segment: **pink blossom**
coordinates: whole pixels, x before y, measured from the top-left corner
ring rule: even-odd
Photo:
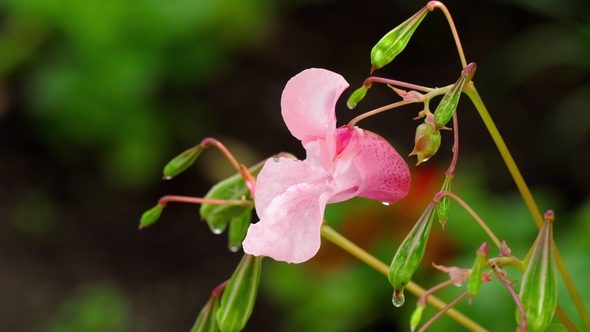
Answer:
[[[316,254],[320,246],[320,230],[326,205],[347,200],[357,196],[392,203],[406,196],[410,185],[410,173],[407,164],[387,141],[374,133],[355,127],[351,129],[345,126],[336,129],[335,103],[348,85],[341,75],[322,69],[307,69],[289,80],[283,92],[281,104],[283,118],[291,134],[301,141],[307,153],[306,160],[294,160],[286,158],[268,159],[257,178],[255,205],[260,222],[250,225],[243,247],[246,253],[271,257],[276,260],[297,263],[307,261]]]

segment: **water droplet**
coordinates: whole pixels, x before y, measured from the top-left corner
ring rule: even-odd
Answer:
[[[239,245],[231,245],[231,243],[228,247],[231,252],[237,252],[241,247],[241,245],[237,244]]]
[[[218,234],[217,235],[222,233],[224,230],[224,228],[211,228],[211,230],[214,234]]]
[[[400,307],[404,304],[405,300],[405,298],[402,290],[400,290],[396,289],[395,291],[394,289],[394,294],[392,300],[393,305],[396,307]]]
[[[173,178],[170,176],[164,176],[164,180],[169,180]]]
[[[428,158],[424,158],[421,162],[425,162],[429,160],[430,158],[429,156]]]
[[[391,204],[388,202],[382,202],[383,205],[388,206]]]

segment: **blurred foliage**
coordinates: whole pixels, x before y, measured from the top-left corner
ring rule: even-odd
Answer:
[[[57,312],[49,326],[43,331],[50,332],[98,332],[109,331],[113,332],[124,331],[128,331],[130,316],[130,309],[126,299],[115,287],[109,284],[104,283],[81,286],[76,290],[59,305],[57,307]]]
[[[81,1],[69,0],[6,0],[0,6],[5,18],[0,34],[0,78],[24,73],[25,107],[34,122],[38,136],[64,164],[78,164],[89,161],[97,165],[114,184],[130,188],[139,187],[159,169],[163,159],[168,157],[171,144],[190,133],[190,140],[195,140],[211,115],[204,114],[197,98],[184,96],[178,92],[202,85],[222,70],[229,53],[255,45],[263,39],[272,23],[274,9],[273,0],[228,1],[210,0],[205,1],[179,0],[165,2],[145,0],[106,1],[96,0]],[[181,100],[174,100],[174,92],[181,95]]]

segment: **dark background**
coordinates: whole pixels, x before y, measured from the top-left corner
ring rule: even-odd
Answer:
[[[213,288],[230,276],[241,255],[228,252],[225,235],[213,236],[199,219],[198,207],[170,203],[157,224],[138,232],[139,217],[165,194],[203,196],[213,183],[232,174],[231,166],[218,151],[205,151],[194,168],[171,181],[160,182],[162,166],[175,155],[212,135],[226,144],[243,164],[252,164],[281,150],[305,157],[298,141],[289,135],[280,116],[280,94],[287,80],[307,67],[319,67],[338,72],[356,89],[368,74],[370,49],[384,34],[425,5],[423,1],[273,0],[221,1],[207,0],[147,1],[6,0],[0,3],[0,298],[0,331],[188,331]],[[468,60],[479,65],[474,81],[529,185],[546,199],[542,209],[554,208],[563,234],[578,234],[568,238],[574,272],[590,250],[581,236],[587,231],[590,142],[590,3],[580,0],[508,0],[500,1],[445,1],[453,16]],[[457,178],[464,172],[473,189],[458,194],[497,211],[498,199],[509,197],[522,208],[512,181],[474,107],[464,98],[460,105],[461,155]],[[375,75],[433,87],[451,84],[459,77],[461,67],[448,25],[440,10],[428,14],[403,54]],[[272,286],[263,286],[248,330],[296,330],[297,326],[309,331],[290,305],[287,294],[282,302]],[[416,124],[412,119],[422,109],[413,105],[365,120],[359,125],[389,138],[403,156],[411,152]],[[407,321],[391,312],[387,293],[384,301],[373,299],[379,309],[359,324],[333,329],[356,331],[392,330],[399,323],[405,330]],[[376,85],[354,111],[347,110],[342,99],[336,109],[340,126],[359,113],[398,100],[388,88]],[[444,243],[433,247],[435,252],[444,252],[449,262],[465,248],[470,256],[482,240],[458,239],[450,250]],[[450,160],[451,134],[444,136],[441,151],[424,168],[437,171],[439,178]],[[525,212],[523,223],[530,229],[523,246],[530,245],[535,230]],[[288,278],[288,267],[270,264],[280,278]],[[509,214],[505,220],[516,223],[522,215]],[[414,190],[421,191],[424,183],[414,178]],[[424,192],[435,192],[441,181]],[[414,173],[415,159],[407,159]],[[422,210],[430,198],[424,195]]]

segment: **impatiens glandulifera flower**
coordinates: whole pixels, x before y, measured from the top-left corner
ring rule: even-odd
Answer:
[[[423,258],[431,226],[435,216],[434,210],[436,202],[432,201],[422,215],[413,228],[404,240],[398,249],[392,261],[389,272],[388,278],[394,289],[392,301],[395,306],[400,307],[405,303],[404,290]]]
[[[375,45],[371,51],[371,65],[372,63],[371,73],[376,69],[381,68],[389,63],[398,55],[402,52],[407,45],[412,35],[428,12],[432,10],[427,5],[407,20],[389,32]]]
[[[257,294],[261,272],[261,266],[263,257],[256,257],[251,255],[245,254],[239,264],[222,294],[219,307],[217,311],[217,319],[218,327],[221,332],[236,332],[240,331],[244,328],[252,313]]]
[[[316,254],[320,246],[320,230],[326,205],[347,200],[357,196],[392,203],[406,196],[410,185],[410,171],[404,160],[386,140],[371,132],[358,128],[336,127],[335,105],[342,92],[348,87],[348,83],[339,74],[323,69],[308,69],[293,77],[287,84],[283,92],[281,102],[283,119],[292,135],[301,141],[307,153],[306,160],[294,160],[286,158],[270,159],[266,162],[257,179],[255,206],[260,222],[250,225],[243,247],[246,253],[271,257],[276,260],[297,263],[305,262]]]
[[[557,283],[553,250],[553,236],[552,225],[554,218],[553,211],[548,211],[544,216],[544,223],[537,237],[520,286],[519,297],[526,313],[526,319],[528,330],[530,332],[544,331],[550,324],[556,310],[557,302]],[[517,322],[520,322],[520,316],[517,312]]]
[[[483,282],[482,274],[485,267],[486,267],[488,258],[489,246],[487,242],[484,242],[478,249],[476,252],[476,257],[468,283],[469,303],[471,303],[474,297],[478,294],[480,289]]]
[[[200,216],[205,219],[213,233],[218,234],[222,233],[225,229],[230,221],[235,220],[242,220],[246,214],[250,214],[253,209],[252,205],[209,204],[208,204],[202,204],[200,208]],[[249,193],[249,189],[241,174],[237,173],[221,181],[212,187],[203,199],[228,200],[245,200]],[[262,167],[262,162],[247,169],[252,176],[256,176]]]
[[[416,155],[417,157],[417,161],[416,166],[426,161],[435,154],[438,150],[440,146],[441,142],[441,138],[440,131],[436,129],[433,125],[427,122],[425,122],[420,125],[417,128],[415,136],[415,146],[413,150],[409,156]]]
[[[457,108],[464,86],[470,82],[474,75],[476,70],[476,63],[469,63],[462,71],[460,77],[450,90],[445,94],[434,112],[434,121],[436,125],[435,128],[443,128],[450,120]]]

